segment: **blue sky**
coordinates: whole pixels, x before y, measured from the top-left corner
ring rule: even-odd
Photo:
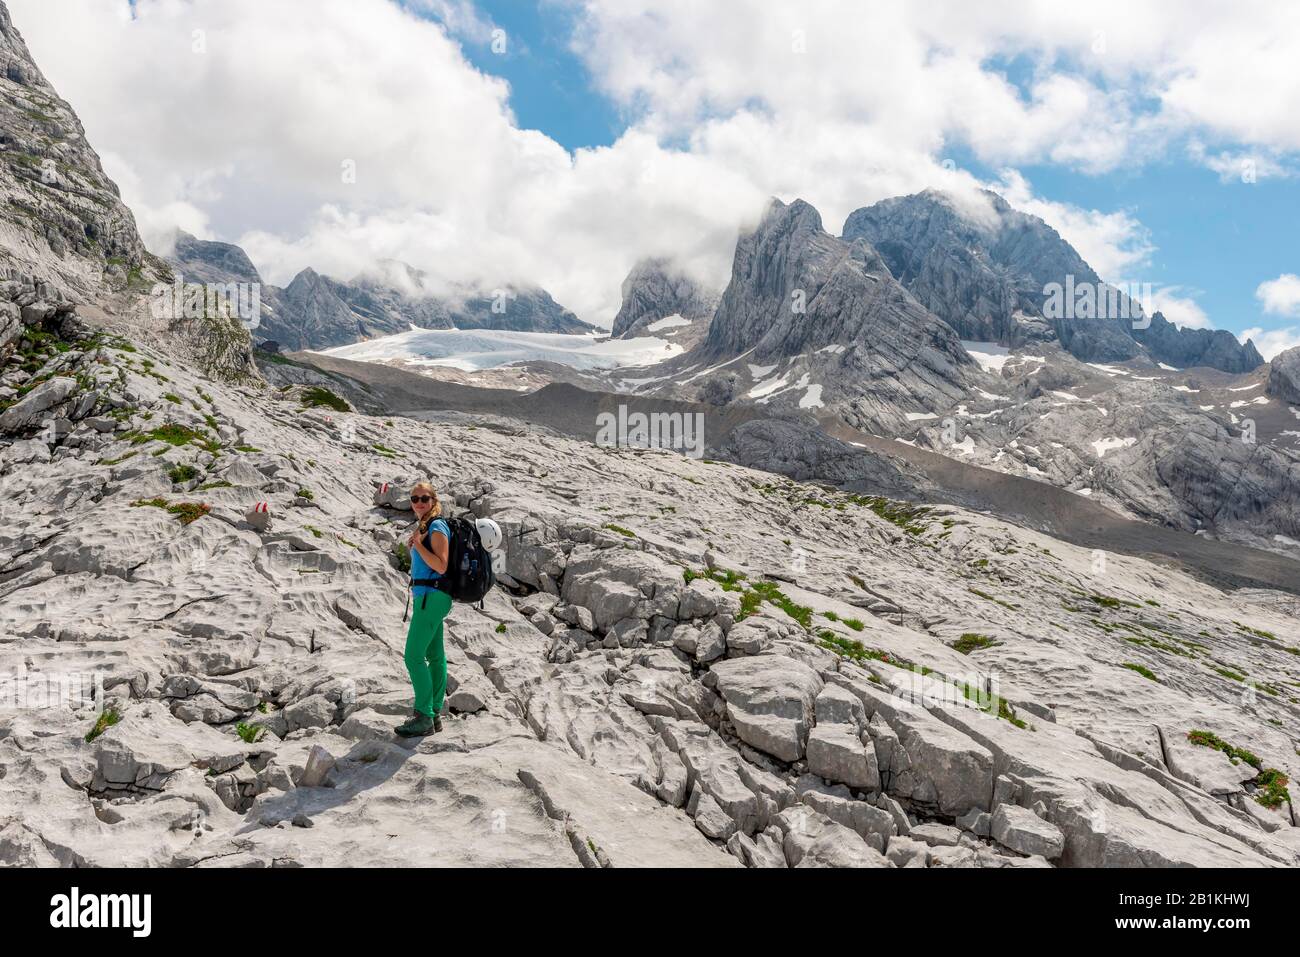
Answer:
[[[627,124],[617,108],[597,92],[589,71],[569,47],[574,28],[572,11],[553,3],[537,3],[532,0],[477,0],[476,5],[484,17],[508,33],[507,54],[501,55],[483,43],[465,42],[466,57],[479,69],[508,81],[511,86],[511,105],[521,127],[540,130],[570,151],[580,148],[611,145]]]
[[[1140,280],[1176,288],[1180,294],[1194,299],[1209,316],[1214,327],[1239,332],[1249,328],[1276,324],[1276,317],[1262,318],[1255,292],[1262,280],[1298,270],[1296,226],[1300,218],[1300,190],[1295,179],[1256,177],[1250,183],[1239,173],[1228,178],[1194,161],[1181,149],[1147,157],[1144,165],[1092,176],[1056,165],[1032,164],[1019,168],[1040,194],[1053,201],[1102,210],[1125,209],[1148,230],[1154,251],[1148,266],[1140,271]],[[1005,76],[1027,97],[1034,69],[1023,57],[1000,65]],[[959,149],[958,161],[985,179],[996,179],[995,172]]]
[[[1296,224],[1300,219],[1300,193],[1294,181],[1266,178],[1249,185],[1236,178],[1223,183],[1216,172],[1176,158],[1156,161],[1133,173],[1087,176],[1052,166],[1029,166],[1022,170],[1038,191],[1050,199],[1103,210],[1125,208],[1149,230],[1155,250],[1150,267],[1139,272],[1143,281],[1181,287],[1181,293],[1196,299],[1216,327],[1238,332],[1265,323],[1254,293],[1261,281],[1298,268]]]

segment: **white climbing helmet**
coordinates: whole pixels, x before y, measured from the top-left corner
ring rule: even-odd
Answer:
[[[482,544],[487,551],[495,551],[501,544],[503,540],[503,534],[498,524],[493,519],[477,519],[476,525]]]

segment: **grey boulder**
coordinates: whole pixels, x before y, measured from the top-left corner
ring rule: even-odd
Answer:
[[[806,664],[783,656],[764,655],[752,657],[730,659],[715,663],[712,668],[717,690],[727,703],[729,715],[742,741],[783,761],[792,762],[804,757],[808,734],[813,720],[814,702],[823,685],[816,672]]]

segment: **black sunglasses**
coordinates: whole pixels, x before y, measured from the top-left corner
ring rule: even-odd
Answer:
[[[434,500],[431,496],[418,496],[412,495],[410,499],[411,503],[428,503]]]

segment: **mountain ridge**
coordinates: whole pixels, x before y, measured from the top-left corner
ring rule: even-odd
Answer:
[[[888,199],[850,213],[843,228],[843,237],[867,239],[877,247],[899,280],[934,312],[955,328],[963,338],[1012,345],[1051,338],[1046,325],[1067,350],[1083,361],[1122,361],[1147,353],[1155,361],[1180,366],[1204,365],[1230,372],[1249,372],[1265,362],[1251,342],[1241,344],[1225,330],[1179,329],[1158,312],[1149,317],[1121,291],[1120,299],[1132,305],[1131,318],[1047,318],[1043,306],[1049,284],[1087,284],[1112,290],[1054,229],[1037,217],[1015,210],[1003,197],[984,189],[978,195],[989,207],[985,218],[943,191],[927,190],[913,195]]]
[[[439,295],[424,292],[427,276],[408,264],[392,261],[381,264],[389,273],[363,273],[346,282],[332,278],[306,266],[283,288],[263,283],[262,296],[264,308],[257,334],[290,350],[331,348],[407,331],[412,326],[431,329],[472,328],[587,334],[595,329],[555,302],[545,290],[506,285],[488,291],[466,288]],[[245,252],[236,245],[201,240],[181,232],[169,261],[183,273],[207,282],[263,282]]]

